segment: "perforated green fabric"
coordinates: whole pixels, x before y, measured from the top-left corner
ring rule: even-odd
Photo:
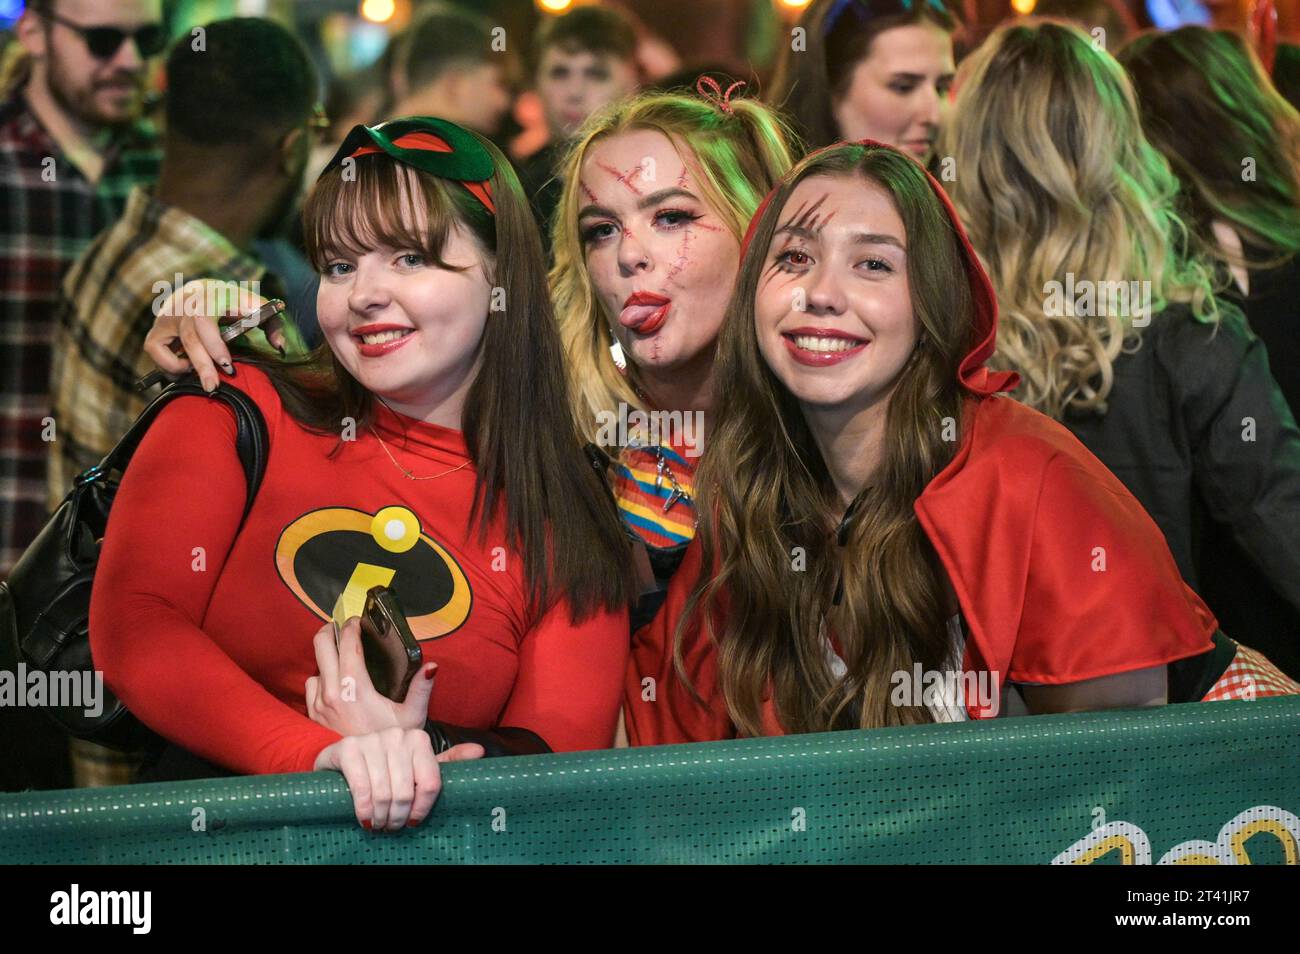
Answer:
[[[0,863],[511,863],[750,862],[998,863],[1210,861],[1296,864],[1300,823],[1300,697],[1172,706],[1151,710],[1083,714],[548,756],[506,758],[445,766],[443,796],[424,826],[394,834],[366,832],[356,824],[341,775],[320,773],[0,796]]]

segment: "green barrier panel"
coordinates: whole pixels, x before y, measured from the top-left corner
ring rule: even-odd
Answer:
[[[1300,824],[1300,697],[966,723],[491,760],[445,766],[443,796],[424,826],[394,834],[366,832],[356,824],[342,777],[333,772],[0,795],[0,863],[495,863],[764,862],[791,863],[1154,863],[1158,862],[1297,863]]]

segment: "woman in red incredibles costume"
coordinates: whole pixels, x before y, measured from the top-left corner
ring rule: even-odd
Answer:
[[[1167,702],[1166,665],[1178,660],[1210,656],[1217,622],[1180,576],[1159,529],[1122,485],[1062,425],[998,393],[1015,386],[1014,375],[985,368],[995,342],[997,311],[992,289],[943,190],[914,160],[883,144],[868,141],[830,146],[802,160],[764,202],[749,229],[736,289],[719,341],[717,419],[697,477],[700,528],[658,619],[635,638],[624,707],[629,739],[638,745],[1154,704]]]
[[[91,629],[94,657],[127,707],[178,748],[238,774],[341,770],[363,826],[394,829],[427,816],[440,788],[439,760],[606,747],[613,741],[627,656],[626,545],[615,507],[584,455],[569,407],[561,349],[548,299],[541,245],[529,207],[508,162],[486,139],[443,120],[416,118],[354,128],[307,198],[303,213],[308,254],[321,274],[317,308],[326,343],[304,361],[240,362],[225,381],[254,398],[267,422],[270,450],[265,478],[241,527],[246,481],[236,454],[233,417],[223,405],[197,397],[178,398],[153,423],[120,485],[94,590]],[[330,616],[355,617],[375,584],[396,591],[426,662],[403,703],[392,703],[374,691],[363,663],[356,619],[348,621],[336,651]],[[157,346],[167,335],[154,334],[150,351],[169,372],[188,365]],[[172,777],[165,755],[149,778]]]

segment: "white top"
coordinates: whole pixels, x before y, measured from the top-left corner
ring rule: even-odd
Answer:
[[[962,664],[966,635],[959,612],[947,619],[947,628],[951,641],[950,653],[942,670],[936,673],[909,672],[896,674],[895,687],[907,699],[919,694],[936,723],[967,721],[969,717],[966,707],[967,688],[971,689],[980,696],[980,702],[987,706],[992,705],[997,696],[998,688],[989,673],[964,672]],[[1007,683],[1008,690],[1001,700],[995,717],[1010,717],[1030,714],[1016,685]],[[848,668],[826,636],[825,646],[829,668],[836,679],[844,678]]]

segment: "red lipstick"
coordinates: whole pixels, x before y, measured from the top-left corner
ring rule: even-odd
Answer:
[[[382,357],[401,347],[413,337],[414,329],[409,327],[390,323],[374,323],[353,328],[350,333],[356,340],[359,353],[365,357]],[[363,335],[379,334],[388,331],[401,331],[406,333],[394,340],[377,344],[367,344],[362,339]]]
[[[665,323],[671,304],[671,299],[654,293],[641,291],[634,293],[627,298],[619,318],[620,324],[639,335],[647,336],[655,333]]]
[[[782,340],[794,360],[803,365],[814,367],[824,367],[837,364],[861,353],[870,342],[857,336],[835,329],[802,327],[781,333]],[[795,341],[800,337],[813,337],[843,340],[857,343],[843,350],[829,351],[814,351],[800,347]]]

